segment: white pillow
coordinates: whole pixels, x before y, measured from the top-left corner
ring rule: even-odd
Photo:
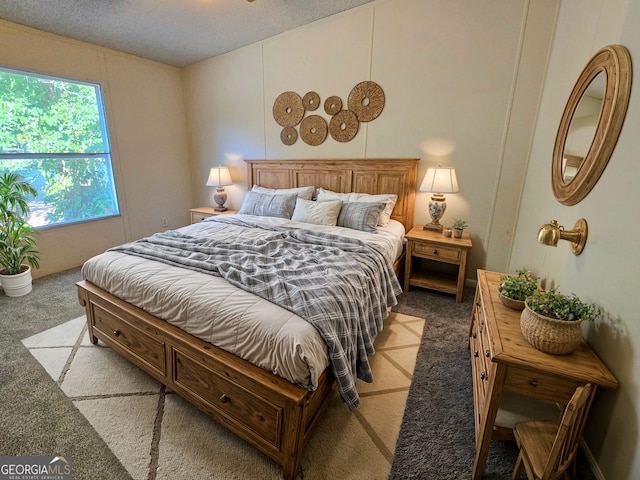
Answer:
[[[341,200],[344,202],[362,202],[385,203],[385,208],[380,214],[378,221],[378,225],[383,226],[387,225],[391,218],[391,214],[397,201],[397,195],[393,194],[377,194],[355,193],[339,193],[319,188],[317,195],[317,201],[336,200]]]
[[[313,196],[315,192],[315,186],[310,186],[300,187],[285,189],[275,189],[263,187],[257,185],[253,185],[252,191],[265,194],[279,195],[282,194],[291,194],[295,193],[300,198],[308,200],[312,200]]]
[[[320,202],[316,201],[302,199],[298,197],[296,203],[294,211],[291,220],[295,221],[315,224],[320,225],[326,225],[335,226],[342,206],[342,201],[336,200]]]

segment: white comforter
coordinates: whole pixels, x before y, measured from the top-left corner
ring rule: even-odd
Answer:
[[[315,328],[300,317],[270,302],[231,285],[222,278],[118,252],[106,252],[87,261],[83,268],[83,277],[95,285],[159,318],[163,319],[197,337],[230,352],[307,389],[315,389],[320,375],[329,364],[327,347]],[[292,228],[312,228],[355,238],[379,245],[391,263],[402,250],[403,226],[396,222],[374,234],[338,227],[330,227],[306,224],[272,217],[250,217],[266,225],[285,225]],[[180,231],[206,231],[217,218],[212,217],[202,222],[185,227]]]

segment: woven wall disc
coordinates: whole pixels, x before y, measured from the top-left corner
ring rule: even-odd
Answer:
[[[353,139],[357,134],[359,127],[359,123],[355,113],[349,110],[342,110],[333,116],[330,121],[329,128],[330,133],[333,139],[339,142],[347,142]]]
[[[291,145],[296,142],[298,137],[298,133],[295,128],[288,126],[283,128],[280,135],[281,141],[286,145]]]
[[[278,96],[273,105],[273,112],[274,118],[279,125],[283,127],[298,125],[302,119],[305,111],[303,105],[301,97],[296,92],[284,92]]]
[[[384,108],[385,100],[385,96],[381,87],[373,81],[366,81],[358,84],[353,88],[349,94],[347,103],[348,109],[356,114],[358,120],[362,122],[368,122],[373,120],[378,117]]]
[[[300,126],[300,136],[304,142],[312,146],[317,146],[324,142],[327,136],[327,124],[324,118],[318,115],[312,115],[305,117]]]
[[[330,115],[334,115],[342,110],[342,100],[337,96],[330,96],[325,100],[324,105],[325,112]]]
[[[319,95],[315,92],[309,92],[303,96],[302,102],[304,107],[307,111],[314,111],[319,107],[320,103],[320,99]]]

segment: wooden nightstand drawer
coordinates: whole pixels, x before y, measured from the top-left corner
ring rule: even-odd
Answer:
[[[191,223],[197,223],[213,215],[209,214],[191,211]]]
[[[438,261],[452,263],[459,263],[461,256],[461,249],[420,243],[416,242],[413,248],[413,255]]]
[[[196,208],[190,209],[190,216],[191,224],[198,223],[207,218],[213,216],[231,214],[236,214],[238,211],[229,209],[224,211],[217,211],[212,207],[200,207]]]

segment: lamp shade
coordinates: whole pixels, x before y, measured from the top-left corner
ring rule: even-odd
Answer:
[[[455,169],[451,167],[429,167],[427,172],[419,189],[419,191],[425,192],[446,193],[454,193],[459,192],[459,188]]]
[[[225,186],[233,184],[230,173],[229,168],[222,166],[210,168],[210,173],[207,181],[205,186],[213,186],[218,187]]]

